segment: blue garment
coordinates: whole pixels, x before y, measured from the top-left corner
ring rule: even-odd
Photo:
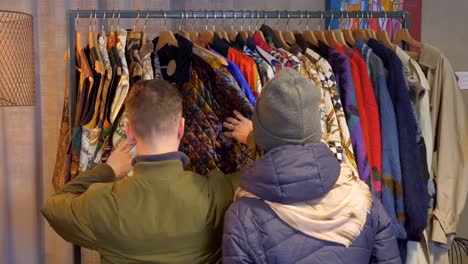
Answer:
[[[238,84],[239,86],[245,94],[247,98],[252,105],[256,105],[256,99],[252,91],[252,90],[244,76],[240,70],[240,69],[235,63],[228,59],[224,57],[220,54],[214,50],[210,49],[210,51],[218,55],[223,57],[228,62],[228,66],[226,67],[229,72],[234,78]]]
[[[238,263],[254,263],[258,264],[275,263],[287,264],[291,263],[308,264],[323,263],[348,264],[377,263],[396,264],[401,262],[397,245],[390,221],[378,200],[374,200],[373,205],[362,231],[349,248],[337,243],[320,240],[304,234],[285,223],[275,213],[265,202],[259,199],[243,197],[234,202],[228,210],[225,216],[223,240],[223,263],[227,264]],[[276,148],[268,152],[257,161],[247,166],[242,175],[240,184],[242,188],[266,200],[286,204],[305,201],[321,197],[332,189],[340,173],[340,165],[330,150],[322,142],[304,145],[287,145]]]
[[[427,203],[428,205],[428,196],[426,190],[426,182],[424,181],[420,164],[417,143],[417,125],[411,104],[408,85],[404,77],[403,67],[401,61],[395,53],[374,39],[369,39],[368,44],[372,49],[382,60],[388,72],[387,81],[387,86],[394,107],[397,124],[401,168],[403,184],[403,193],[406,217],[405,225],[409,240],[416,241],[420,241],[421,236],[427,224],[428,214]]]
[[[407,235],[404,228],[405,218],[405,210],[402,192],[395,192],[395,190],[402,190],[402,181],[400,159],[398,140],[398,134],[395,113],[390,95],[388,91],[385,75],[385,70],[382,61],[362,39],[356,39],[355,46],[361,53],[368,66],[376,98],[378,103],[380,119],[382,152],[382,203],[391,220],[397,239],[406,239]]]

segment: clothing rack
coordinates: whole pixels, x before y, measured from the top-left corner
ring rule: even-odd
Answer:
[[[279,21],[281,19],[337,19],[360,18],[364,19],[381,18],[401,19],[403,28],[410,29],[410,13],[403,11],[392,11],[388,12],[380,11],[279,11],[267,11],[249,10],[245,11],[221,10],[208,10],[200,11],[178,10],[67,10],[68,37],[67,41],[69,66],[69,96],[70,134],[73,126],[76,106],[74,103],[78,93],[73,88],[76,83],[76,72],[75,49],[76,37],[75,33],[80,19],[89,20],[91,25],[95,27],[97,19],[138,19],[144,20],[149,19],[177,19],[186,20],[191,19],[195,20],[222,19],[247,20],[260,19],[274,19]],[[80,248],[75,246],[74,249],[74,264],[81,263]],[[91,23],[94,19],[94,24]]]

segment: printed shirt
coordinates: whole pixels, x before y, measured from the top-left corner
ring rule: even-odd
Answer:
[[[341,144],[336,143],[337,154],[340,149],[343,154],[342,159],[353,171],[355,175],[359,175],[357,169],[353,146],[342,103],[338,92],[335,75],[328,61],[310,49],[306,49],[306,56],[316,65],[325,95],[326,101],[326,105],[329,100],[333,108],[333,113],[331,109],[327,110],[329,114],[327,119],[333,119],[333,115],[335,115],[338,124]]]
[[[346,118],[348,127],[351,135],[351,139],[354,149],[359,177],[366,183],[370,176],[370,168],[363,135],[362,128],[357,105],[354,85],[352,77],[351,66],[349,60],[346,56],[331,48],[330,47],[328,60],[337,78],[337,87],[342,101],[344,105],[344,111]]]

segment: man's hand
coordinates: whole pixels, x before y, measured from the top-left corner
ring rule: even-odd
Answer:
[[[253,128],[252,121],[243,116],[242,114],[237,111],[234,111],[235,118],[231,117],[227,118],[227,119],[223,124],[224,127],[230,130],[230,131],[223,134],[227,136],[227,137],[236,139],[239,143],[245,144],[247,143],[247,139],[249,135],[253,130]]]
[[[116,149],[111,153],[107,161],[107,163],[114,171],[118,179],[122,179],[122,178],[126,177],[131,168],[132,157],[130,153],[131,146],[127,140],[126,140],[119,145],[118,145]]]

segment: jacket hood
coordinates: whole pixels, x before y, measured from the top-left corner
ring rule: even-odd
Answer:
[[[336,182],[340,174],[340,165],[329,149],[322,143],[313,143],[304,145],[288,145],[275,148],[271,150],[259,159],[245,168],[240,183],[241,188],[265,200],[283,204],[289,204],[306,201],[318,198],[329,192]]]

